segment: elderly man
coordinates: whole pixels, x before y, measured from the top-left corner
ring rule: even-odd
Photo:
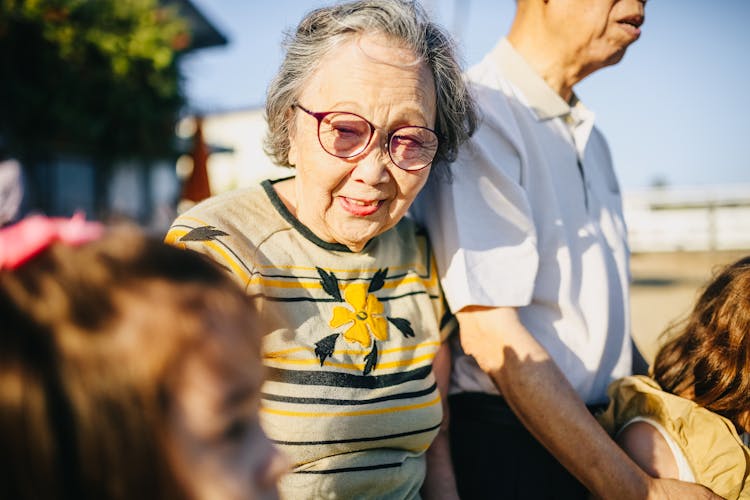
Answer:
[[[594,71],[620,62],[628,46],[640,37],[645,0],[519,0],[510,33],[469,73],[484,121],[455,164],[453,182],[430,180],[413,213],[428,226],[448,302],[461,324],[460,342],[455,342],[451,405],[451,444],[461,498],[581,498],[589,491],[601,497],[644,498],[650,495],[683,498],[712,494],[695,486],[651,478],[630,461],[600,427],[590,413],[605,401],[608,383],[631,372],[628,295],[629,257],[619,189],[606,140],[594,125],[594,115],[577,99],[572,87]]]

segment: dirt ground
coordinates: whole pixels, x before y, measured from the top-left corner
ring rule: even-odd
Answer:
[[[659,253],[643,253],[633,254],[631,261],[631,269],[633,280],[631,287],[632,329],[636,344],[648,362],[652,362],[659,345],[660,335],[671,322],[684,318],[692,307],[701,289],[717,269],[750,253],[750,250],[740,251],[689,252]]]

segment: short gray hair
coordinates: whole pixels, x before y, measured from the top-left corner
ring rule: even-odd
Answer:
[[[290,135],[293,117],[289,111],[296,102],[306,83],[324,57],[345,38],[355,34],[374,33],[383,34],[400,42],[428,64],[434,79],[437,98],[436,131],[440,139],[438,150],[432,168],[449,172],[446,164],[454,161],[460,145],[472,135],[477,125],[477,115],[474,102],[463,77],[454,42],[444,29],[430,20],[426,12],[416,1],[396,0],[359,0],[314,10],[304,17],[294,32],[287,33],[285,42],[286,54],[277,74],[269,85],[266,102],[266,116],[268,130],[264,143],[265,152],[280,166],[289,166]]]

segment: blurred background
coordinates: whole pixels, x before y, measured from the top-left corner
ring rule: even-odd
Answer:
[[[276,168],[262,153],[264,93],[281,59],[284,30],[292,29],[307,11],[330,2],[314,0],[278,0],[272,3],[235,0],[0,0],[0,223],[34,212],[68,216],[77,210],[99,220],[133,220],[157,234],[164,232],[179,210],[210,195],[254,183],[263,178],[289,175],[289,170]],[[750,17],[750,3],[745,0],[682,0],[678,2],[649,1],[642,35],[620,64],[602,71],[577,86],[578,96],[597,114],[597,122],[608,138],[621,183],[632,251],[634,330],[648,358],[660,330],[689,309],[697,289],[717,265],[726,263],[750,249],[750,147],[745,116],[750,112],[750,94],[746,89],[750,67],[750,31],[743,26]],[[453,32],[467,66],[478,62],[508,29],[516,3],[511,0],[423,0],[430,14]]]

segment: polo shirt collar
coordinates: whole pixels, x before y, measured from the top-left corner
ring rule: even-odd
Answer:
[[[577,114],[572,112],[574,108],[583,108],[583,105],[574,94],[570,104],[565,102],[538,74],[516,50],[506,38],[502,38],[492,52],[491,56],[504,77],[522,93],[528,106],[532,109],[540,120],[546,120],[559,117],[569,123],[573,120],[573,126],[579,121]]]

